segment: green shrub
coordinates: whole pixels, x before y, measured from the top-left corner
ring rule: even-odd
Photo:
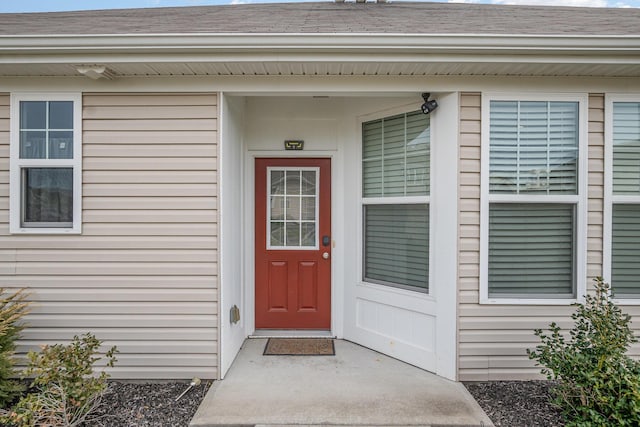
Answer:
[[[30,352],[28,356],[30,362],[25,374],[34,376],[30,393],[21,399],[7,416],[6,420],[18,426],[77,426],[84,422],[91,422],[91,414],[99,406],[103,394],[107,387],[108,374],[104,371],[97,375],[94,372],[94,364],[102,358],[97,353],[102,342],[89,332],[81,337],[75,336],[69,345],[60,345],[44,346],[40,353]],[[112,347],[105,355],[107,366],[112,367],[116,361],[115,357],[116,347]]]
[[[24,290],[19,290],[14,293],[6,293],[4,288],[0,288],[0,408],[5,408],[19,395],[24,391],[24,386],[19,382],[14,379],[19,376],[14,367],[14,353],[16,345],[15,343],[18,338],[20,333],[24,326],[17,323],[27,312],[28,304]]]
[[[640,426],[640,362],[633,360],[626,354],[630,344],[637,341],[630,328],[631,318],[612,302],[610,296],[610,287],[602,279],[597,278],[595,295],[587,295],[585,304],[576,304],[577,310],[572,316],[575,325],[569,332],[569,336],[563,335],[561,330],[554,322],[550,326],[550,334],[545,333],[540,329],[535,330],[535,334],[543,341],[534,351],[527,351],[530,358],[536,360],[543,367],[542,372],[547,378],[557,380],[555,404],[560,407],[569,426]]]

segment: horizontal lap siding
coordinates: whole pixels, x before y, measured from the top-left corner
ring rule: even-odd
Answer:
[[[83,102],[83,234],[78,236],[8,236],[8,108],[8,97],[0,97],[0,207],[3,235],[0,239],[0,273],[3,282],[12,287],[27,286],[31,288],[32,310],[27,319],[29,325],[18,348],[20,352],[36,349],[43,343],[65,342],[75,334],[91,331],[108,346],[116,344],[121,351],[112,377],[133,379],[208,378],[217,377],[217,121],[217,100],[215,94],[84,94]]]
[[[588,153],[588,207],[587,256],[587,285],[589,290],[593,289],[594,278],[602,276],[603,272],[602,264],[603,260],[603,233],[604,221],[603,217],[604,197],[604,94],[591,94],[589,98]]]
[[[480,168],[481,126],[481,93],[463,93],[461,97],[459,207],[459,224],[460,228],[458,280],[459,304],[459,379],[464,381],[541,378],[539,371],[526,355],[526,349],[535,347],[538,341],[532,331],[536,328],[546,328],[553,320],[565,329],[572,326],[570,314],[574,311],[574,307],[560,306],[485,305],[479,305],[480,241]],[[592,278],[602,274],[603,182],[604,100],[602,95],[592,95],[589,99],[589,195],[587,270],[590,286]],[[638,353],[639,348],[634,346],[633,353]],[[633,307],[626,310],[633,315]]]
[[[480,113],[481,95],[468,93],[461,96],[460,175],[460,204],[459,222],[460,226],[458,286],[459,294],[459,376],[461,380],[484,380],[540,378],[539,371],[526,355],[526,349],[535,347],[538,342],[532,331],[536,328],[545,328],[554,321],[566,330],[573,325],[570,316],[574,311],[573,307],[504,305],[478,305],[479,297],[480,201]],[[592,94],[589,98],[589,146],[588,195],[587,276],[589,290],[593,290],[593,278],[602,274],[603,236],[604,150],[604,95]],[[636,335],[640,335],[640,306],[622,306],[623,310],[634,318],[633,325]],[[640,344],[633,344],[630,353],[633,357],[640,358]]]

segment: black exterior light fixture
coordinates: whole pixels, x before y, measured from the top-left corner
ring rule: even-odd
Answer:
[[[429,114],[435,110],[438,106],[438,105],[437,101],[433,99],[431,100],[427,99],[429,98],[431,94],[429,93],[422,93],[422,98],[426,101],[422,104],[421,109],[423,114]]]

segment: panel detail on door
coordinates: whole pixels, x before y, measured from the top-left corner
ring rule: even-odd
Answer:
[[[298,280],[300,285],[298,303],[298,311],[318,311],[318,276],[317,262],[313,261],[301,261],[298,265]]]
[[[330,159],[303,158],[299,159],[255,159],[255,291],[256,329],[331,329],[331,195],[330,191],[331,181]]]
[[[272,312],[275,311],[286,311],[288,308],[288,263],[285,261],[273,261],[269,263],[269,275],[268,279],[269,289],[269,294],[268,310]]]

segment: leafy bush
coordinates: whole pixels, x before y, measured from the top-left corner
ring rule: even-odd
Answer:
[[[4,288],[0,288],[0,407],[6,407],[19,395],[24,391],[24,387],[20,382],[15,380],[18,375],[14,368],[14,353],[16,345],[15,343],[18,338],[20,333],[24,326],[17,323],[27,312],[28,304],[24,290],[19,290],[14,293],[6,293]]]
[[[20,400],[8,415],[6,420],[18,426],[77,426],[84,422],[90,422],[93,411],[100,405],[102,396],[107,387],[108,374],[103,370],[99,375],[94,375],[94,364],[103,357],[97,356],[102,342],[89,332],[81,337],[75,336],[69,345],[43,346],[41,353],[31,352],[27,355],[30,362],[25,375],[34,375],[31,392]],[[116,361],[115,354],[118,350],[113,346],[105,355],[107,366],[112,367]]]
[[[626,353],[631,343],[637,341],[630,328],[631,318],[612,302],[610,296],[610,287],[602,279],[597,278],[595,295],[587,295],[585,304],[575,304],[578,310],[571,316],[575,323],[568,336],[563,335],[561,330],[554,322],[550,326],[550,334],[545,333],[540,329],[535,330],[535,334],[543,341],[534,351],[527,350],[529,357],[543,366],[542,372],[549,379],[557,380],[555,404],[560,407],[569,426],[640,426],[640,362],[631,359]]]

